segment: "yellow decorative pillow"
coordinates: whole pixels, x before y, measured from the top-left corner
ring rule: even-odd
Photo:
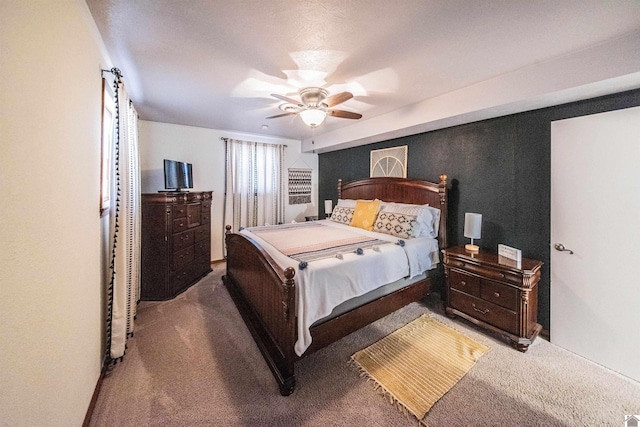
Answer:
[[[372,201],[367,201],[357,200],[352,220],[349,225],[371,231],[373,228],[378,212],[380,205],[380,200],[376,199]]]

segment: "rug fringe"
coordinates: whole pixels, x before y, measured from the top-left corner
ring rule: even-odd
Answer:
[[[358,375],[362,378],[365,378],[367,383],[370,381],[373,382],[373,389],[385,398],[389,400],[389,403],[397,408],[399,412],[403,413],[408,420],[412,418],[418,422],[417,426],[429,427],[421,420],[395,397],[395,396],[367,372],[357,361],[352,358],[350,358],[347,363],[350,366],[356,368],[360,371]]]

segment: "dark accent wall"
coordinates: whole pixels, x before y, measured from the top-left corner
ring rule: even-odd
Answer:
[[[497,252],[497,244],[501,243],[521,249],[524,257],[544,261],[539,290],[539,321],[547,331],[550,325],[550,175],[551,121],[637,106],[640,106],[640,89],[621,93],[458,126],[319,155],[319,200],[333,199],[335,205],[337,198],[336,185],[339,178],[348,181],[369,176],[370,150],[408,145],[407,177],[437,182],[441,173],[448,174],[449,202],[448,231],[449,247],[467,242],[463,235],[464,212],[477,212],[483,215],[482,238],[475,242],[483,248]]]

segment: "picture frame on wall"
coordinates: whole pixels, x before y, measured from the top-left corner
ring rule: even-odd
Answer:
[[[308,168],[288,168],[288,181],[289,201],[289,205],[304,204],[311,203],[312,183],[312,169]]]
[[[408,145],[376,150],[371,150],[370,155],[370,177],[394,177],[407,178],[407,167]]]

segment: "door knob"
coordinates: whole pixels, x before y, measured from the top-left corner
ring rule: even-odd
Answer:
[[[565,246],[561,243],[556,243],[554,246],[554,247],[557,251],[564,252],[569,252],[569,254],[573,254],[574,253],[572,250],[565,248]]]

